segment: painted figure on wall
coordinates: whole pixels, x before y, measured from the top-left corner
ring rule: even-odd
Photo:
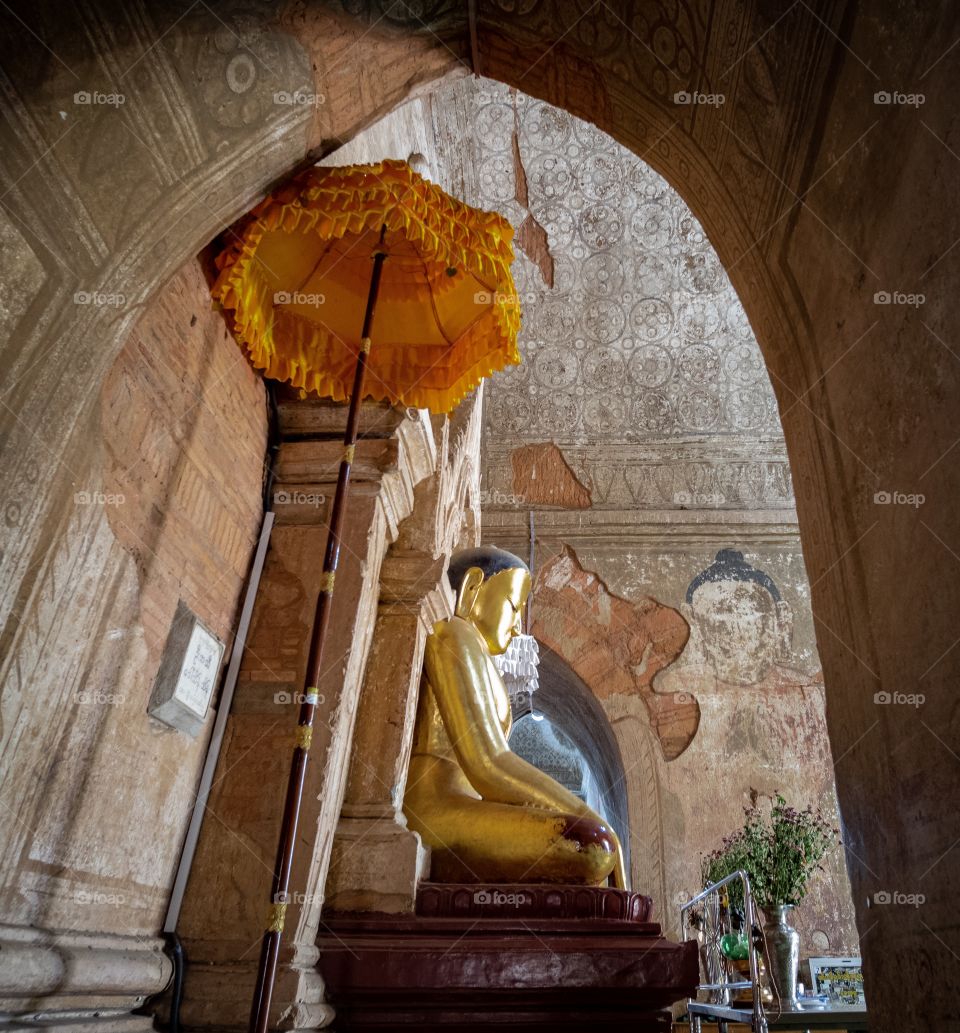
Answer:
[[[761,681],[775,664],[789,661],[791,655],[792,615],[789,607],[770,576],[747,562],[740,551],[725,549],[718,552],[714,563],[696,576],[688,587],[682,612],[691,627],[691,637],[686,651],[685,662],[699,662],[712,669],[719,680],[736,685],[754,685]]]

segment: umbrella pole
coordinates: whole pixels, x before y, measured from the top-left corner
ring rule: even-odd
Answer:
[[[370,336],[386,253],[377,250],[375,257],[361,336],[361,349],[358,356],[344,439],[344,450],[331,512],[319,594],[311,636],[304,691],[301,703],[273,877],[267,927],[264,933],[249,1026],[250,1033],[267,1033],[270,1008],[277,970],[280,944],[289,894],[289,883],[308,757],[319,691],[323,650],[328,626],[341,541],[341,525],[348,494],[367,365],[371,342]]]

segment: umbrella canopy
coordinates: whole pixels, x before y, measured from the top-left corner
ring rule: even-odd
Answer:
[[[289,383],[307,393],[342,400],[350,397],[361,340],[360,318],[370,285],[372,256],[385,252],[365,384],[366,397],[448,413],[489,374],[520,361],[516,344],[521,312],[511,273],[513,228],[501,215],[478,210],[455,199],[398,160],[339,168],[311,168],[262,202],[238,227],[236,239],[218,258],[219,275],[211,292],[232,314],[235,336],[266,376]]]

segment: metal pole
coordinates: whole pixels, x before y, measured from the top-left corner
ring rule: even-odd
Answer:
[[[295,841],[316,708],[319,696],[318,686],[341,543],[341,527],[349,486],[367,365],[371,342],[370,336],[379,290],[385,251],[377,250],[374,261],[344,439],[344,450],[331,512],[319,594],[313,626],[303,695],[296,732],[272,885],[267,927],[264,933],[249,1026],[250,1033],[267,1033],[270,1009],[286,912]],[[382,245],[385,233],[384,226],[380,240]]]
[[[532,509],[528,513],[529,521],[529,561],[528,565],[531,581],[531,590],[527,597],[525,618],[526,620],[526,630],[527,634],[531,634],[532,622],[532,593],[534,573],[535,553],[535,540],[534,513]]]

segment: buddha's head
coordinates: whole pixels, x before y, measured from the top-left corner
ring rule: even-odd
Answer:
[[[531,586],[529,568],[520,558],[506,551],[491,546],[457,552],[451,559],[448,569],[448,577],[456,595],[456,615],[472,624],[482,636],[491,654],[497,655],[505,653],[513,637],[522,632],[521,617]]]

